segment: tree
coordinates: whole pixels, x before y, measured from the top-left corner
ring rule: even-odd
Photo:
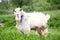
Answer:
[[[4,9],[8,9],[9,7],[8,0],[2,0],[2,2],[0,4],[0,8]]]

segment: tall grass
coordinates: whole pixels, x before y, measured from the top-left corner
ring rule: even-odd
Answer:
[[[24,35],[20,32],[19,32],[15,26],[16,22],[15,24],[15,16],[12,14],[4,15],[0,15],[0,23],[4,23],[6,25],[4,27],[0,27],[0,40],[60,40],[60,10],[57,11],[57,10],[53,11],[44,11],[44,13],[51,15],[51,17],[49,21],[48,20],[49,29],[48,36],[45,38],[44,36],[40,36],[38,37],[35,33],[34,31],[31,31],[29,36]]]

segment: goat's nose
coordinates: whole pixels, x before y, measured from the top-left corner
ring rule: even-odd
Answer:
[[[19,14],[17,14],[18,19],[19,18]]]

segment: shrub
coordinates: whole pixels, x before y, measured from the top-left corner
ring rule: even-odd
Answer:
[[[8,14],[10,13],[6,10],[4,10],[0,9],[0,15],[4,14]]]

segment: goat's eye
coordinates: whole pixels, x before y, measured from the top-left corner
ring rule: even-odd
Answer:
[[[19,10],[22,11],[22,9]]]

